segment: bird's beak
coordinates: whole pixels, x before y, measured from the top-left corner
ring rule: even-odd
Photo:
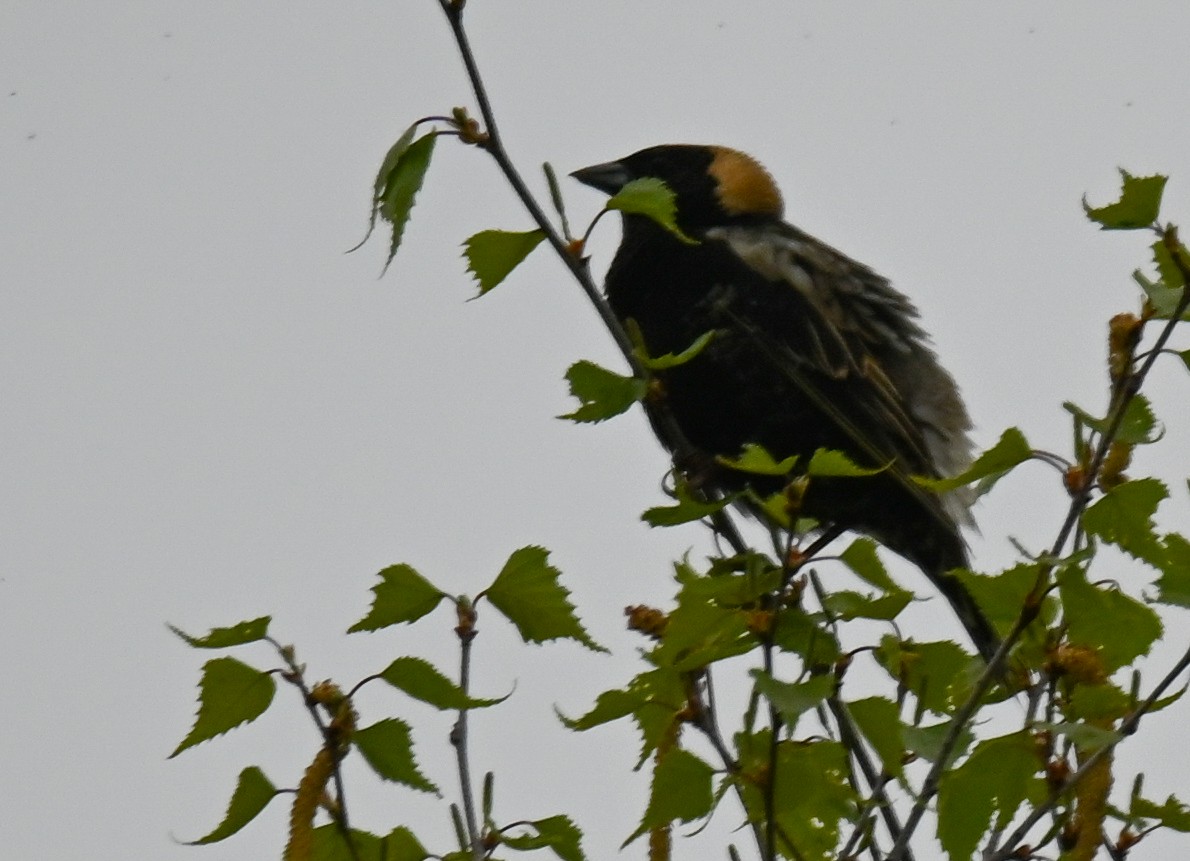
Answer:
[[[570,176],[587,185],[610,195],[614,195],[634,177],[627,170],[620,162],[607,162],[586,167],[572,172]]]

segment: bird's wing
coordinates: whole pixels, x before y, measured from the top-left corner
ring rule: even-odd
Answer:
[[[707,239],[723,241],[750,269],[772,282],[789,285],[801,300],[794,305],[798,311],[784,319],[764,319],[727,307],[735,325],[747,333],[764,355],[852,439],[858,450],[866,452],[874,464],[890,464],[908,480],[908,472],[938,473],[935,460],[904,395],[889,377],[878,355],[922,349],[923,331],[915,324],[916,311],[908,300],[873,271],[786,224],[780,228],[722,227],[708,232]],[[846,412],[824,391],[823,378],[853,385],[858,397],[851,400],[852,411]],[[861,428],[881,428],[879,438]]]

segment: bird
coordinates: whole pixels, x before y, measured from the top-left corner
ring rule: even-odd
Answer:
[[[992,625],[952,570],[970,564],[961,527],[973,525],[967,489],[940,494],[913,479],[960,474],[972,462],[971,421],[954,378],[940,363],[912,301],[873,270],[784,220],[784,198],[769,172],[754,157],[725,146],[665,144],[572,172],[577,181],[612,196],[636,179],[660,179],[674,196],[676,231],[643,214],[622,212],[622,239],[606,274],[604,297],[618,320],[641,338],[648,355],[680,354],[710,331],[710,342],[686,362],[653,372],[661,396],[644,400],[653,428],[678,465],[702,464],[687,470],[693,482],[725,494],[777,491],[786,485],[729,466],[749,444],[761,446],[778,462],[795,455],[802,469],[818,449],[839,450],[857,464],[880,471],[869,479],[811,477],[806,485],[800,511],[823,524],[869,536],[919,567],[953,608],[980,655],[989,662],[1001,643]]]

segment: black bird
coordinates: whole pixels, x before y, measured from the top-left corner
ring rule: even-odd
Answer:
[[[862,466],[887,468],[874,479],[811,479],[801,509],[819,521],[868,534],[919,566],[949,601],[981,654],[988,660],[1000,643],[987,619],[949,569],[967,565],[967,550],[959,526],[971,523],[969,497],[960,491],[940,496],[912,481],[911,475],[936,477],[960,473],[971,461],[970,419],[952,377],[939,363],[912,303],[877,273],[784,221],[782,196],[768,172],[750,156],[723,146],[661,145],[571,174],[585,184],[612,195],[636,178],[660,178],[675,195],[677,224],[693,245],[644,215],[624,214],[622,240],[607,275],[606,297],[617,318],[637,324],[650,356],[681,352],[709,330],[716,332],[708,347],[687,363],[658,373],[664,408],[710,470],[695,470],[699,479],[730,493],[750,484],[759,491],[772,492],[758,477],[715,464],[715,456],[737,457],[745,444],[761,444],[777,461],[796,454],[803,466],[818,448],[840,450]],[[672,453],[680,444],[653,415],[653,426]]]

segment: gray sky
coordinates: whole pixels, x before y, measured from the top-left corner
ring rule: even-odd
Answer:
[[[293,784],[318,742],[290,689],[262,722],[164,761],[189,727],[202,660],[165,631],[167,620],[193,632],[272,612],[275,636],[295,643],[312,676],[349,683],[411,650],[453,667],[448,614],[413,629],[347,637],[341,633],[366,610],[375,571],[404,560],[449,591],[478,591],[517,546],[549,546],[594,636],[614,649],[609,659],[570,645],[524,648],[492,614],[482,618],[476,670],[479,693],[515,697],[476,721],[477,770],[496,769],[503,818],[573,814],[594,857],[607,857],[632,828],[645,781],[629,777],[636,741],[624,728],[571,737],[556,725],[552,703],[573,714],[633,672],[636,643],[621,631],[623,605],[666,600],[668,560],[706,543],[698,528],[650,532],[637,514],[656,502],[665,460],[637,413],[591,429],[554,420],[570,407],[561,373],[580,357],[617,364],[612,344],[561,267],[542,252],[492,295],[473,303],[458,244],[480,228],[530,226],[483,154],[442,140],[400,256],[381,281],[383,240],[344,256],[363,233],[372,176],[386,148],[412,119],[472,103],[437,2],[5,2],[0,15],[0,423],[0,665],[9,692],[0,749],[0,839],[9,858],[246,858],[280,853],[286,812],[280,803],[234,839],[206,850],[180,847],[218,822],[240,767],[258,763],[280,784]],[[550,159],[561,173],[662,141],[727,143],[758,155],[784,187],[789,219],[883,272],[918,302],[944,361],[962,384],[984,445],[1015,424],[1039,447],[1063,451],[1070,434],[1062,400],[1103,409],[1105,320],[1136,305],[1129,274],[1146,259],[1146,236],[1099,234],[1081,217],[1080,196],[1107,203],[1117,190],[1116,168],[1171,174],[1166,214],[1190,224],[1185,7],[1174,3],[581,3],[471,1],[469,28],[510,148],[538,190],[537,164]],[[1062,493],[1051,471],[1027,466],[978,509],[977,563],[991,570],[1014,559],[1010,535],[1039,550],[1060,525]],[[1169,436],[1136,464],[1174,480],[1165,523],[1186,522],[1186,371],[1167,364],[1152,387]],[[353,766],[350,803],[358,825],[380,830],[404,821],[431,839],[448,834],[441,805],[374,782]],[[1155,716],[1120,756],[1153,768],[1145,789],[1152,798],[1186,788],[1185,706]],[[454,786],[444,720],[379,690],[360,703],[368,720],[395,710],[415,721],[423,767],[449,792]],[[572,184],[565,189],[576,222],[596,212],[598,196]],[[617,237],[610,219],[592,248],[601,269]],[[1111,572],[1135,593],[1148,573],[1124,565]],[[1156,858],[1179,844],[1154,840],[1139,856]],[[236,655],[261,667],[275,663],[262,649]]]

